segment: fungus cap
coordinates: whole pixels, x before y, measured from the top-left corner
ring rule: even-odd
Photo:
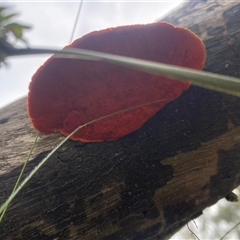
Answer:
[[[66,136],[70,134],[75,128],[90,121],[123,109],[162,99],[168,100],[138,108],[95,123],[80,130],[70,139],[86,142],[96,142],[116,140],[137,130],[168,103],[179,97],[189,87],[191,83],[172,80],[167,78],[146,73],[103,62],[58,58],[51,57],[34,75],[29,87],[28,102],[29,115],[34,126],[39,132],[46,133],[59,132]],[[113,54],[180,66],[199,70],[203,68],[206,55],[204,45],[199,37],[187,29],[176,27],[164,22],[152,23],[154,24],[124,26],[92,32],[75,41],[68,47],[79,48]]]

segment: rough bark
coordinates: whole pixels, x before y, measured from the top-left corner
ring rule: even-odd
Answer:
[[[10,208],[0,228],[0,239],[141,239],[163,239],[169,237],[190,220],[200,215],[203,209],[215,203],[220,199],[230,194],[232,190],[240,184],[240,99],[232,96],[192,86],[178,99],[168,105],[136,132],[114,142],[107,142],[86,144],[70,141],[43,167],[18,196]],[[213,72],[240,77],[239,59],[240,43],[239,23],[240,19],[240,4],[232,1],[215,2],[210,0],[186,3],[162,20],[189,28],[196,33],[204,40],[207,50],[207,59],[205,71]],[[9,195],[36,134],[27,116],[26,97],[0,110],[0,129],[1,133],[0,148],[0,204]],[[50,136],[41,136],[30,163],[27,168],[26,175],[63,137],[55,134]]]

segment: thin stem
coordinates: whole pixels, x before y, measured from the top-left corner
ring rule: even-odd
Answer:
[[[240,222],[238,222],[238,223],[234,225],[231,229],[224,234],[219,240],[223,240],[227,235],[239,225],[240,225]]]
[[[78,11],[76,16],[73,29],[71,35],[69,43],[70,43],[74,40],[73,39],[76,29],[80,14],[82,8],[83,2],[84,1],[80,0],[79,5]]]
[[[5,202],[0,208],[0,214],[2,214],[4,210],[11,202],[17,195],[20,191],[25,185],[34,175],[47,161],[58,149],[63,146],[65,142],[69,139],[77,132],[81,129],[92,124],[105,119],[112,117],[125,112],[128,111],[130,111],[138,108],[157,103],[171,100],[173,99],[162,99],[160,100],[154,101],[139,105],[129,108],[120,110],[113,113],[93,120],[86,123],[85,124],[78,127],[70,134],[59,143],[56,148],[55,148],[38,164],[22,182],[16,189],[9,197]]]
[[[198,240],[200,240],[200,238],[190,229],[189,224],[190,223],[187,223],[187,227],[188,229],[194,237]]]
[[[13,194],[18,186],[21,179],[23,175],[25,169],[30,159],[32,153],[36,145],[39,135],[39,133],[37,133],[37,134],[31,148],[29,152],[26,160],[19,175],[14,187],[10,196]],[[0,222],[2,221],[5,214],[9,205],[10,204],[7,204],[2,213],[0,217]]]

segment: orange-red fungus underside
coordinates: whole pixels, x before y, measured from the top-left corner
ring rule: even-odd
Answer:
[[[30,118],[35,128],[43,133],[59,132],[66,136],[72,132],[75,128],[89,121],[114,112],[134,106],[163,99],[168,100],[129,111],[93,124],[82,129],[71,138],[75,140],[86,142],[96,142],[116,140],[137,130],[147,121],[168,103],[179,97],[190,85],[189,83],[171,80],[165,77],[153,75],[103,62],[70,59],[50,58],[35,74],[29,87],[28,104]],[[191,68],[201,70],[204,64],[206,55],[203,43],[195,34],[188,30],[180,27],[176,27],[164,22],[152,23],[154,24],[125,26],[92,32],[75,41],[68,47],[79,48],[125,56]]]

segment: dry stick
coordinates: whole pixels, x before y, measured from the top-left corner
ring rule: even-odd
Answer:
[[[88,122],[78,127],[70,134],[59,143],[55,149],[54,149],[37,165],[23,181],[17,188],[9,197],[5,202],[0,208],[0,213],[1,215],[4,210],[16,196],[24,186],[34,175],[46,162],[60,147],[62,147],[65,142],[69,139],[77,132],[81,129],[92,124],[105,119],[109,118],[128,111],[134,110],[138,108],[157,103],[166,101],[173,100],[174,99],[163,99],[155,101],[146,103],[129,108],[120,110],[108,115],[106,115]]]

